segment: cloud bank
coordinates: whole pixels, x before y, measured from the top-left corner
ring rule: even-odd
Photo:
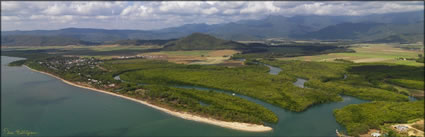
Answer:
[[[147,30],[178,26],[185,24],[200,23],[213,24],[231,22],[249,19],[259,19],[271,15],[291,16],[300,15],[330,15],[334,16],[343,15],[355,16],[375,14],[402,12],[424,10],[424,1],[390,2],[354,2],[340,1],[332,2],[328,1],[324,2],[304,2],[282,1],[250,2],[234,1],[230,2],[210,1],[197,1],[139,2],[52,2],[45,1],[41,2],[33,2],[1,1],[1,17],[2,31],[7,30],[30,30],[41,29],[46,30],[70,27],[91,28],[120,29],[132,29]]]

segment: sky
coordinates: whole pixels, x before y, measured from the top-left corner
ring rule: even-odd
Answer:
[[[200,23],[213,24],[233,22],[240,20],[253,19],[260,19],[272,15],[290,16],[303,15],[327,15],[336,16],[340,15],[355,16],[401,12],[424,10],[424,1],[414,1],[398,2],[394,1],[384,2],[366,2],[344,1],[307,2],[287,1],[264,1],[258,2],[234,1],[230,2],[210,1],[150,1],[124,2],[126,1],[112,2],[101,1],[93,2],[85,2],[81,1],[75,2],[53,1],[1,1],[1,31],[16,30],[49,30],[73,27],[80,28],[126,29],[149,30],[170,27],[174,27],[186,24]]]

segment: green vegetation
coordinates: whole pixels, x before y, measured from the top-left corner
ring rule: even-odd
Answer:
[[[410,120],[424,117],[424,101],[406,102],[387,102],[381,101],[361,104],[349,105],[341,109],[334,110],[334,114],[337,121],[346,127],[349,135],[358,135],[366,133],[370,128],[378,129],[381,124],[388,123],[405,123]]]
[[[169,108],[178,111],[187,112],[226,121],[244,122],[257,124],[274,123],[278,121],[277,117],[274,113],[260,105],[253,103],[241,98],[222,93],[203,91],[192,89],[187,89],[168,87],[160,82],[153,83],[150,85],[141,85],[135,82],[123,82],[112,79],[114,75],[135,69],[154,66],[159,67],[170,67],[177,64],[167,63],[163,61],[131,60],[113,60],[104,62],[93,58],[86,58],[82,61],[76,62],[81,65],[74,63],[69,64],[68,62],[74,62],[82,59],[74,57],[53,57],[44,59],[32,59],[24,63],[34,69],[54,74],[64,79],[75,82],[83,83],[87,83],[91,86],[96,88],[118,93],[140,99],[149,101],[154,104]],[[117,68],[106,70],[101,67],[110,68]],[[110,87],[109,84],[115,84],[116,86]],[[134,61],[139,61],[136,65]],[[121,64],[123,63],[128,63],[127,65]],[[120,64],[110,65],[116,63]]]
[[[424,71],[423,67],[418,67],[401,65],[379,64],[369,64],[365,65],[352,67],[349,71],[353,73],[354,74],[363,75],[365,79],[366,80],[375,85],[385,84],[383,83],[385,82],[391,84],[393,84],[404,87],[414,89],[424,89]]]
[[[418,54],[418,60],[417,58],[416,62],[421,63],[425,63],[424,60],[425,60],[425,56],[422,54]]]
[[[169,87],[162,85],[150,85],[146,86],[141,86],[140,88],[133,91],[120,91],[120,93],[144,100],[146,100],[156,105],[164,106],[173,110],[183,112],[187,112],[226,121],[234,121],[259,124],[264,124],[264,122],[275,123],[278,121],[277,116],[271,111],[267,109],[262,106],[240,98],[238,97],[231,96],[227,94],[210,91],[201,91],[193,89],[186,89]]]
[[[424,116],[424,101],[408,102],[402,102],[407,100],[407,95],[411,95],[418,89],[422,89],[421,94],[423,94],[424,72],[423,67],[378,63],[366,63],[358,64],[347,61],[327,62],[286,61],[266,60],[260,60],[261,62],[275,66],[279,66],[282,70],[279,75],[290,75],[310,80],[304,84],[309,88],[320,89],[329,92],[329,91],[357,97],[362,99],[371,100],[376,100],[377,102],[355,105],[351,105],[335,111],[335,116],[338,122],[345,126],[350,135],[358,135],[366,133],[369,129],[374,128],[376,129],[385,123],[403,123],[416,118],[420,118]]]
[[[19,61],[14,61],[8,64],[8,66],[21,66],[27,61],[25,60],[17,60]]]
[[[295,78],[287,76],[277,76],[268,74],[269,69],[262,65],[250,65],[241,67],[231,68],[220,66],[190,65],[184,65],[176,64],[160,61],[133,59],[135,60],[105,62],[104,68],[118,72],[117,74],[124,73],[119,76],[124,80],[135,83],[158,84],[158,83],[172,85],[193,85],[206,87],[225,90],[256,98],[275,105],[295,111],[301,111],[312,105],[332,101],[337,101],[342,98],[333,92],[328,92],[320,90],[304,88],[298,88],[292,84],[295,80]]]
[[[400,94],[399,91],[387,82],[390,77],[397,79],[397,77],[406,79],[411,78],[423,81],[423,71],[420,67],[400,66],[395,66],[379,65],[376,67],[372,65],[362,64],[327,62],[317,62],[295,61],[276,61],[262,60],[262,62],[275,66],[278,66],[284,70],[278,75],[290,75],[307,79],[310,80],[304,84],[309,87],[326,91],[331,91],[357,97],[368,100],[397,101],[407,101],[407,96]],[[411,74],[405,75],[405,74],[407,70]],[[379,67],[386,67],[384,69]]]

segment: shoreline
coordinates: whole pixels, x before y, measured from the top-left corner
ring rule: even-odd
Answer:
[[[226,128],[250,132],[263,132],[272,131],[272,128],[267,126],[262,125],[245,123],[237,122],[232,122],[222,121],[210,118],[201,117],[201,116],[194,115],[184,112],[178,112],[174,111],[151,104],[145,101],[129,97],[124,95],[118,94],[111,92],[90,87],[83,86],[66,80],[52,74],[45,72],[36,70],[29,67],[25,65],[22,65],[32,71],[41,73],[55,78],[60,80],[65,83],[76,87],[87,89],[103,93],[118,97],[139,103],[155,109],[177,117],[185,119],[214,125]]]

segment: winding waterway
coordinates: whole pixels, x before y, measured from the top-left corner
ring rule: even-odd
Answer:
[[[278,75],[282,70],[281,68],[275,67],[272,66],[267,64],[262,64],[264,65],[268,67],[269,67],[270,71],[269,69],[269,74],[274,75]],[[298,87],[302,88],[306,87],[304,85],[304,83],[308,81],[306,79],[298,78],[297,78],[296,82],[293,83],[294,85]]]
[[[262,105],[276,113],[280,121],[276,124],[269,124],[274,130],[270,132],[256,133],[239,131],[202,123],[186,120],[172,116],[144,105],[116,97],[68,85],[57,79],[35,72],[23,67],[10,67],[6,65],[13,60],[19,60],[19,58],[7,57],[2,56],[1,72],[2,70],[1,92],[2,102],[1,106],[2,112],[2,128],[7,128],[10,130],[22,129],[36,132],[41,136],[91,136],[95,135],[102,136],[150,136],[154,135],[163,136],[173,136],[177,135],[188,136],[245,136],[249,135],[260,136],[336,136],[335,129],[344,130],[335,120],[332,113],[333,110],[351,104],[357,104],[367,102],[348,96],[343,96],[344,101],[331,103],[316,105],[302,112],[292,112],[269,104],[253,98],[236,94],[235,95]],[[211,90],[207,88],[190,86],[185,88],[195,88],[203,90]],[[220,91],[228,93],[228,91]]]

